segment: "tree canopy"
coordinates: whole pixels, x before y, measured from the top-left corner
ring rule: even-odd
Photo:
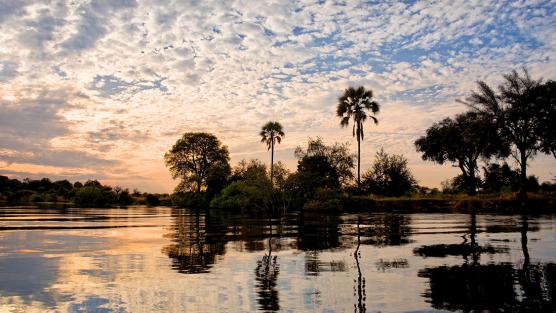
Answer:
[[[422,159],[432,161],[441,164],[448,162],[452,162],[461,170],[470,194],[476,193],[477,183],[476,172],[478,168],[478,161],[479,157],[489,158],[496,155],[507,155],[508,151],[507,145],[502,141],[497,130],[497,124],[487,115],[476,112],[468,112],[456,116],[455,119],[447,118],[439,122],[434,124],[426,130],[426,135],[421,137],[415,141],[417,151],[422,152]]]
[[[387,196],[400,196],[409,192],[417,183],[413,175],[407,165],[407,159],[402,155],[392,154],[388,154],[382,149],[377,152],[375,159],[371,167],[363,176],[363,187],[367,192]]]
[[[525,68],[521,74],[514,70],[510,73],[503,76],[504,80],[498,87],[498,93],[482,80],[478,82],[479,91],[473,91],[471,96],[467,98],[466,102],[472,109],[485,115],[491,119],[497,121],[499,132],[504,140],[512,146],[512,155],[520,166],[520,176],[521,180],[520,197],[526,197],[527,175],[527,161],[541,149],[541,138],[538,126],[542,119],[542,105],[545,94],[539,91],[542,85],[540,80],[533,80]]]
[[[548,81],[537,88],[535,96],[538,102],[539,108],[539,115],[538,113],[539,120],[535,131],[540,140],[541,151],[548,154],[552,154],[556,158],[556,81]]]
[[[262,128],[260,134],[261,138],[261,142],[266,143],[268,150],[271,150],[271,158],[270,177],[270,181],[272,185],[274,174],[274,148],[276,141],[279,145],[282,139],[285,135],[282,125],[278,122],[268,121]]]
[[[320,137],[315,139],[309,138],[306,150],[299,146],[295,150],[295,155],[298,159],[298,169],[305,171],[313,171],[318,167],[332,179],[337,186],[346,185],[353,181],[353,171],[355,160],[355,155],[350,152],[348,143],[335,143],[332,145],[326,145]]]
[[[348,127],[350,119],[353,119],[353,136],[357,138],[358,147],[357,162],[358,160],[357,177],[357,183],[360,188],[360,143],[364,138],[364,130],[363,125],[367,118],[371,118],[376,125],[379,121],[375,116],[379,111],[380,107],[378,103],[373,100],[373,94],[372,90],[367,90],[362,86],[356,88],[350,87],[345,90],[343,94],[338,100],[336,114],[340,119],[340,123],[342,127]]]
[[[224,168],[229,172],[229,153],[227,147],[223,145],[217,137],[211,134],[202,132],[187,132],[182,136],[164,156],[165,162],[175,180],[177,178],[181,179],[180,188],[189,191],[195,191],[199,192],[207,188],[207,179],[211,171]]]

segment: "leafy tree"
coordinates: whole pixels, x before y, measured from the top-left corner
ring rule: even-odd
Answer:
[[[85,186],[77,191],[74,200],[74,205],[81,207],[104,207],[108,206],[114,202],[114,197],[113,193],[99,187],[95,186]]]
[[[160,200],[158,196],[152,194],[148,194],[146,197],[146,201],[148,206],[156,206],[160,204]]]
[[[340,186],[338,175],[326,157],[322,155],[309,155],[311,156],[306,156],[299,160],[298,164],[297,171],[306,180],[305,189],[307,191],[312,191],[317,188],[339,188]]]
[[[379,104],[373,100],[373,92],[370,90],[366,90],[362,85],[356,89],[352,87],[347,88],[342,96],[339,98],[337,106],[337,116],[341,118],[340,126],[344,127],[348,126],[350,119],[353,119],[353,134],[357,139],[358,148],[357,161],[358,165],[357,172],[357,179],[358,187],[361,187],[360,174],[360,144],[364,137],[364,132],[363,125],[367,118],[372,119],[376,125],[379,122],[375,116],[379,111]]]
[[[232,174],[230,180],[233,181],[266,182],[270,180],[268,179],[266,165],[259,160],[255,159],[248,160],[250,161],[244,160],[240,161],[233,169]]]
[[[556,81],[548,81],[537,88],[536,93],[534,97],[537,99],[539,106],[539,115],[538,113],[539,120],[536,129],[536,133],[540,140],[541,147],[541,151],[548,154],[552,154],[556,158]]]
[[[269,185],[260,185],[250,181],[235,181],[223,189],[221,193],[210,202],[210,206],[214,208],[237,210],[261,210],[265,209],[271,198],[271,189]]]
[[[218,194],[227,184],[231,173],[231,168],[228,162],[219,162],[212,166],[209,170],[207,174],[206,183],[207,187],[206,192],[207,201],[208,201]]]
[[[276,142],[280,144],[283,137],[285,136],[282,125],[278,122],[269,121],[265,125],[264,124],[260,133],[261,138],[261,142],[266,143],[268,150],[271,150],[271,160],[270,177],[270,181],[272,185],[274,174],[274,166],[273,162],[274,158],[274,146]]]
[[[126,206],[127,205],[129,205],[133,203],[133,199],[128,189],[126,187],[120,194],[117,200],[118,204]]]
[[[468,112],[456,116],[455,119],[447,118],[435,124],[426,130],[426,135],[419,138],[415,143],[417,151],[422,152],[422,156],[423,160],[429,160],[439,164],[443,164],[448,161],[453,163],[460,168],[467,187],[468,193],[472,195],[476,193],[478,162],[479,157],[489,158],[496,155],[500,156],[507,155],[508,149],[498,134],[496,123],[491,120],[488,115],[481,114],[477,112]]]
[[[501,165],[496,163],[492,163],[485,167],[484,168],[484,175],[483,182],[482,186],[484,191],[489,192],[499,192],[504,190],[511,191],[515,191],[519,190],[519,183],[520,175],[519,171],[513,169],[508,166],[507,162]]]
[[[288,178],[291,174],[289,170],[285,167],[287,166],[280,161],[274,165],[274,181],[275,187],[276,187],[281,190],[285,189],[285,184]]]
[[[335,143],[332,145],[326,145],[321,138],[313,139],[309,138],[306,150],[298,146],[295,150],[295,155],[298,159],[298,171],[307,172],[314,172],[316,175],[320,173],[332,179],[334,185],[340,186],[349,184],[352,180],[354,176],[352,171],[355,163],[355,155],[350,153],[348,144]]]
[[[229,163],[229,153],[227,147],[222,145],[216,136],[208,133],[198,132],[189,132],[184,134],[164,156],[165,162],[171,173],[174,179],[180,178],[182,182],[178,185],[181,189],[192,190],[200,192],[207,187],[207,177],[213,168],[224,166]]]
[[[417,182],[407,165],[407,160],[403,155],[391,154],[387,154],[381,147],[381,150],[377,152],[375,159],[371,167],[363,176],[363,185],[366,191],[376,194],[388,196],[399,196],[407,193],[415,187]]]
[[[520,198],[526,198],[527,176],[527,161],[541,149],[541,141],[537,129],[541,115],[541,101],[538,90],[541,85],[541,80],[533,80],[524,68],[522,76],[515,70],[504,76],[504,82],[498,86],[498,93],[482,80],[478,82],[479,91],[473,91],[466,101],[469,106],[478,112],[485,114],[490,118],[497,121],[501,135],[513,147],[512,155],[520,166],[520,189],[519,194]]]
[[[468,191],[468,187],[466,184],[466,180],[463,175],[460,174],[450,179],[441,182],[441,188],[443,193],[450,194],[454,194],[461,193],[467,191]]]
[[[243,160],[234,168],[230,179],[231,183],[222,190],[220,194],[213,199],[210,203],[211,207],[224,209],[257,210],[267,209],[267,206],[272,204],[273,199],[272,194],[273,187],[267,174],[266,166],[258,160],[253,159],[249,161]]]

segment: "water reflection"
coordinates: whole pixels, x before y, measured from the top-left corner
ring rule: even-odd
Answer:
[[[521,216],[520,234],[521,250],[523,254],[522,265],[519,269],[519,264],[503,263],[490,263],[485,265],[479,264],[479,258],[482,253],[506,253],[510,250],[506,248],[481,247],[477,244],[476,239],[477,230],[476,223],[476,215],[472,212],[469,230],[470,243],[464,236],[464,242],[459,245],[444,245],[424,246],[414,250],[416,254],[423,256],[431,256],[461,255],[463,259],[463,265],[433,267],[420,270],[418,276],[429,279],[429,288],[424,294],[433,307],[438,309],[468,312],[481,311],[517,311],[540,312],[554,312],[556,308],[554,303],[556,287],[556,266],[552,263],[543,263],[531,264],[527,236],[529,225],[527,216]],[[468,259],[469,255],[473,256],[470,263]]]
[[[280,310],[279,300],[279,296],[277,288],[277,281],[280,270],[279,264],[277,262],[278,255],[272,255],[272,237],[270,237],[268,241],[268,252],[263,256],[261,260],[257,260],[255,271],[255,278],[256,282],[255,286],[257,295],[258,308],[266,312],[274,312]]]
[[[355,259],[357,271],[356,287],[354,288],[357,299],[357,303],[354,306],[354,312],[359,312],[361,313],[366,312],[366,304],[365,306],[366,296],[365,291],[366,283],[365,279],[362,274],[361,270],[360,261],[361,255],[359,250],[361,245],[361,231],[360,227],[361,223],[361,219],[358,215],[357,224],[357,243],[355,251],[353,255]]]
[[[556,273],[556,219],[552,216],[513,216],[465,214],[409,214],[387,213],[352,214],[346,213],[326,214],[314,212],[278,213],[266,216],[243,215],[226,212],[163,208],[136,208],[126,210],[9,208],[0,210],[0,311],[1,312],[138,312],[171,311],[219,312],[290,311],[301,312],[429,311],[433,309],[452,311],[517,311],[554,312]]]
[[[207,215],[198,211],[188,212],[184,212],[175,208],[172,212],[172,232],[167,237],[171,239],[172,243],[162,249],[163,253],[167,254],[172,261],[172,268],[176,269],[179,273],[187,274],[196,273],[204,273],[208,271],[216,261],[216,256],[225,254],[225,241],[214,238],[219,235],[218,226],[211,222]]]
[[[471,257],[474,264],[478,262],[481,254],[489,254],[504,253],[509,252],[507,248],[502,246],[482,245],[482,246],[477,243],[477,228],[476,213],[472,212],[469,216],[468,232],[467,232],[462,235],[462,243],[458,244],[441,244],[425,245],[414,249],[414,254],[426,257],[440,257],[442,258],[448,256],[462,256],[466,263],[468,262],[468,258]]]

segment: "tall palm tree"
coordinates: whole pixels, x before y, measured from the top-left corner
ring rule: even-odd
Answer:
[[[271,149],[271,172],[270,174],[271,186],[273,181],[273,162],[274,148],[275,142],[281,143],[282,137],[285,136],[282,125],[278,122],[268,121],[262,128],[260,134],[261,138],[261,142],[266,143],[269,151]]]
[[[353,136],[357,137],[358,149],[358,169],[357,178],[358,186],[360,189],[360,144],[364,137],[363,123],[365,122],[367,118],[371,118],[376,125],[379,122],[375,116],[379,111],[379,104],[373,100],[373,95],[372,90],[366,90],[362,85],[356,89],[352,87],[347,88],[342,96],[339,98],[337,106],[337,116],[341,118],[340,126],[345,127],[349,125],[349,120],[353,117]],[[366,113],[370,110],[370,114]]]

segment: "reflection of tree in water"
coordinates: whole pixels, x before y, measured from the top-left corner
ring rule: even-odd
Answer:
[[[357,298],[357,302],[354,306],[354,312],[366,312],[366,303],[365,305],[366,297],[366,293],[365,288],[366,284],[365,279],[362,275],[359,260],[361,257],[360,251],[359,251],[361,243],[361,231],[360,227],[361,219],[358,215],[357,228],[357,242],[356,249],[353,255],[355,259],[358,277],[355,281],[356,285],[354,288],[354,292]]]
[[[365,217],[361,222],[367,226],[362,231],[362,235],[366,238],[362,243],[381,247],[386,246],[397,246],[407,244],[411,242],[410,238],[411,236],[411,218],[409,215],[395,214],[389,213],[387,214],[376,214]]]
[[[172,267],[181,273],[206,273],[215,262],[217,255],[223,255],[225,252],[225,241],[218,234],[224,232],[218,225],[212,224],[209,217],[205,214],[198,211],[192,212],[177,209],[172,212],[174,223],[172,231],[167,236],[172,240],[172,244],[164,247],[162,251],[172,259]]]
[[[259,307],[260,310],[274,312],[280,310],[279,301],[279,296],[278,291],[276,288],[278,275],[280,270],[277,261],[277,256],[272,256],[272,225],[270,225],[270,235],[268,241],[268,254],[263,255],[262,260],[257,260],[257,265],[255,269],[255,285]]]
[[[340,246],[340,236],[339,227],[341,220],[338,214],[328,213],[302,212],[299,217],[298,223],[297,242],[297,249],[305,251],[311,251],[329,249],[335,248]]]
[[[469,233],[462,236],[463,240],[462,244],[443,244],[427,245],[416,248],[413,250],[414,254],[425,257],[435,257],[458,256],[462,256],[467,263],[468,261],[468,256],[472,257],[473,262],[478,262],[481,254],[488,253],[486,254],[504,253],[510,250],[506,247],[496,247],[489,245],[480,246],[476,241],[477,231],[476,213],[472,212],[470,215],[469,229]]]
[[[509,263],[481,265],[479,261],[480,249],[471,249],[472,263],[468,262],[466,254],[462,254],[465,260],[463,266],[444,266],[422,269],[418,275],[429,279],[429,288],[424,295],[435,309],[459,310],[464,312],[477,311],[518,311],[541,312],[556,312],[555,300],[556,302],[556,265],[552,263],[544,264],[530,264],[527,242],[528,220],[523,216],[521,228],[521,241],[524,260],[520,269]],[[471,245],[475,245],[473,230]],[[471,223],[472,229],[475,223]]]
[[[341,260],[339,261],[331,260],[333,261],[324,261],[320,260],[319,253],[318,251],[307,251],[305,254],[305,274],[311,276],[317,276],[321,273],[326,272],[342,272],[346,271],[346,266],[345,262]]]

